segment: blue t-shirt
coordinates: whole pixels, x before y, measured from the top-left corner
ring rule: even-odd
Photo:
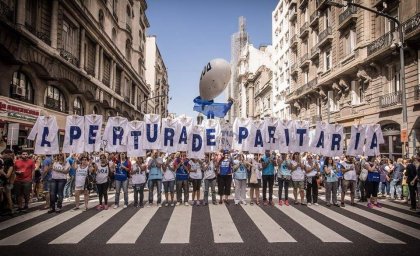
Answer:
[[[115,180],[122,181],[123,181],[127,180],[128,176],[128,175],[127,171],[121,168],[122,166],[120,165],[126,166],[124,167],[129,167],[129,164],[127,159],[125,162],[121,163],[122,162],[117,162],[116,167],[115,176]]]
[[[235,171],[234,176],[235,179],[242,180],[246,180],[247,178],[247,170],[244,164],[240,163],[239,166],[239,168]]]
[[[158,166],[154,166],[150,168],[149,175],[148,179],[151,180],[161,180],[162,178],[162,173],[161,168],[157,167]],[[156,161],[156,165],[159,161],[161,163],[163,162],[161,158],[160,160],[159,158],[157,159],[152,159],[148,162],[154,161],[152,160]]]
[[[284,176],[289,176],[291,175],[291,171],[288,168],[287,163],[288,165],[287,161],[283,161],[281,164],[279,169],[279,173],[277,174]]]
[[[71,165],[69,166],[73,166],[73,164],[75,161],[76,160],[71,157],[69,157],[65,160]],[[70,167],[69,172],[69,176],[70,176],[74,177],[75,175],[76,170],[72,167]]]
[[[267,157],[265,154],[262,158],[263,162],[264,162],[269,165],[265,167],[262,171],[262,175],[274,175],[274,164],[270,161],[270,157]]]
[[[231,164],[231,160],[229,159],[225,159],[220,162],[220,174],[221,176],[230,175],[232,172]]]
[[[42,164],[42,167],[49,166],[51,166],[52,168],[53,161],[51,157],[46,157]],[[51,170],[44,176],[43,180],[46,181],[50,181],[52,178],[52,174]],[[43,171],[44,171],[43,167],[42,170]]]
[[[337,169],[337,173],[336,173],[338,178],[342,178],[343,177],[342,168],[343,167],[341,163],[337,163],[336,165]]]
[[[183,165],[180,165],[176,171],[176,180],[188,180],[189,175],[188,172]],[[186,166],[190,165],[188,164],[189,160],[185,159],[187,160],[184,160],[184,165]],[[181,159],[177,159],[176,162],[177,165]]]

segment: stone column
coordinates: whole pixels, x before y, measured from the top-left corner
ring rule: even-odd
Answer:
[[[26,4],[26,0],[18,0],[17,5],[17,18],[16,23],[19,25],[24,25],[25,23],[25,16]]]
[[[57,39],[58,31],[58,0],[53,0],[52,3],[51,25],[51,29],[50,33],[51,39],[51,47],[57,49],[58,45],[58,37]],[[21,0],[24,2],[25,2],[25,0]]]
[[[83,28],[81,28],[80,35],[80,54],[79,67],[80,69],[84,69],[85,61],[85,29]]]
[[[103,75],[103,60],[104,58],[103,53],[103,49],[101,46],[99,56],[99,78],[97,78],[101,81],[102,81]]]
[[[253,85],[249,85],[248,95],[249,101],[248,100],[249,104],[248,108],[249,110],[249,117],[254,117],[254,115],[255,111],[254,113],[255,108],[254,103],[254,87]]]
[[[111,59],[110,68],[110,88],[113,89],[114,87],[114,66],[115,64],[113,59]]]

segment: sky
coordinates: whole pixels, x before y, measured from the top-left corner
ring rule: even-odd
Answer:
[[[230,55],[231,35],[238,30],[238,20],[240,16],[244,16],[246,20],[246,28],[252,44],[257,47],[262,44],[271,44],[271,14],[279,0],[149,0],[146,14],[150,24],[147,35],[156,35],[158,46],[168,71],[168,80],[170,93],[169,113],[184,114],[195,118],[198,113],[193,111],[193,99],[199,95],[199,80],[203,67],[211,60],[215,58],[222,58],[230,62]],[[226,102],[226,97],[222,95],[216,98],[215,102]]]

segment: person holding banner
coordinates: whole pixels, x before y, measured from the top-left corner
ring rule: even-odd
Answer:
[[[274,176],[274,169],[277,164],[276,157],[276,153],[273,151],[270,155],[270,150],[266,150],[264,155],[261,160],[262,165],[263,169],[262,171],[263,193],[263,203],[265,206],[270,205],[274,205],[272,199],[273,194]],[[267,189],[267,185],[268,185],[269,193],[268,203],[267,200],[266,193]]]
[[[217,170],[218,168],[218,193],[220,197],[219,204],[222,204],[223,202],[227,205],[229,205],[228,198],[231,193],[232,174],[233,166],[233,161],[231,157],[229,156],[229,152],[228,150],[224,150],[223,154],[223,158],[218,162]],[[224,200],[223,198],[224,195]]]
[[[373,208],[374,205],[379,208],[383,207],[378,203],[377,199],[379,186],[380,179],[380,175],[378,170],[379,166],[379,160],[374,158],[373,156],[370,156],[366,162],[364,166],[364,167],[368,172],[368,176],[366,182],[367,193],[367,197],[369,201],[367,205],[368,208]]]
[[[318,185],[317,180],[319,176],[319,165],[314,161],[313,156],[313,155],[309,153],[306,158],[305,168],[306,176],[306,193],[307,205],[310,206],[313,204],[317,206],[319,205],[317,201],[318,201]]]
[[[297,192],[299,191],[301,201],[299,202],[303,205],[307,205],[306,204],[304,200],[304,182],[305,176],[304,172],[305,166],[301,160],[299,152],[295,152],[292,157],[291,166],[290,166],[292,173],[291,172],[293,187],[293,192],[295,201],[294,204],[299,204]]]
[[[119,207],[119,201],[121,188],[123,189],[124,197],[124,204],[123,208],[127,208],[128,206],[128,176],[131,170],[131,163],[126,157],[126,153],[124,152],[119,154],[119,156],[116,161],[115,165],[116,165],[114,177],[115,177],[115,185],[116,189],[115,196],[115,203],[113,208],[115,209]]]
[[[203,163],[198,159],[192,158],[190,162],[191,167],[190,172],[190,178],[192,182],[193,188],[192,196],[193,204],[194,205],[199,206],[200,204],[200,190],[202,178],[202,165]]]
[[[288,197],[288,189],[291,182],[291,181],[290,161],[288,156],[286,153],[282,153],[280,159],[278,159],[278,167],[279,165],[277,176],[279,188],[278,190],[279,206],[283,206],[283,203],[287,206],[289,206]],[[282,195],[283,189],[284,187],[284,202],[282,199]]]
[[[343,166],[342,170],[343,172],[343,180],[341,198],[341,207],[345,207],[344,198],[345,200],[345,195],[347,191],[347,189],[350,189],[350,192],[351,206],[355,205],[354,201],[356,188],[357,180],[357,178],[354,161],[354,157],[350,156],[346,156],[346,161],[342,164]]]
[[[78,165],[76,169],[75,180],[75,208],[72,209],[75,210],[79,210],[80,194],[84,192],[84,197],[85,211],[88,211],[89,193],[91,188],[89,187],[88,176],[93,170],[93,167],[89,165],[89,160],[87,156],[83,155],[80,159],[80,163]]]
[[[162,178],[162,170],[163,160],[159,155],[159,151],[157,150],[153,150],[152,155],[148,162],[147,161],[147,166],[149,170],[148,184],[149,192],[149,199],[148,197],[149,204],[146,206],[149,207],[153,205],[153,194],[154,188],[156,185],[157,200],[157,204],[160,208],[161,206],[161,200]]]
[[[250,162],[251,164],[250,185],[249,183],[250,189],[250,205],[254,205],[254,194],[255,192],[256,204],[260,206],[259,197],[259,190],[261,186],[261,179],[262,179],[261,175],[262,165],[260,161],[260,157],[259,154],[254,154],[253,159],[252,158]]]
[[[58,154],[57,159],[54,163],[52,169],[52,178],[50,182],[50,209],[48,213],[58,212],[57,213],[61,212],[62,205],[64,193],[64,187],[66,183],[67,174],[71,166],[66,162],[65,154]],[[57,208],[55,207],[57,202]]]
[[[163,174],[162,182],[163,184],[165,196],[165,206],[169,206],[169,194],[170,192],[171,201],[170,205],[174,207],[174,194],[175,180],[175,176],[174,172],[172,168],[173,164],[173,160],[174,154],[172,153],[166,158],[162,167],[164,173]]]
[[[186,152],[179,152],[175,154],[175,159],[173,163],[173,169],[176,170],[176,183],[177,201],[176,205],[178,206],[182,204],[182,193],[184,193],[184,204],[185,206],[189,206],[188,199],[189,201],[189,185],[188,181],[189,177],[189,172],[191,168],[191,166],[189,162],[189,160],[186,156]]]
[[[134,192],[134,207],[138,207],[142,208],[143,207],[144,195],[144,191],[146,180],[146,172],[147,166],[144,162],[144,161],[143,157],[137,157],[136,161],[132,166],[132,184]],[[140,195],[140,200],[139,198]]]
[[[95,170],[96,178],[95,176],[97,189],[98,190],[99,204],[96,208],[98,209],[96,210],[108,210],[108,182],[111,172],[113,172],[116,170],[111,170],[111,168],[107,159],[106,155],[102,153],[100,156],[100,164]]]
[[[326,157],[324,164],[325,187],[326,189],[326,206],[330,207],[331,205],[331,198],[332,200],[333,205],[339,207],[339,205],[337,202],[337,188],[338,184],[337,169],[336,165],[334,163],[333,159],[330,157]]]
[[[216,179],[215,162],[214,155],[212,154],[205,154],[205,159],[203,163],[204,177],[204,198],[203,203],[204,205],[208,205],[208,199],[209,187],[211,188],[212,200],[213,205],[217,205],[216,198],[216,192],[215,188],[216,184]]]
[[[245,159],[245,158],[243,154],[238,154],[236,160],[234,160],[234,164],[235,164],[233,167],[234,171],[233,176],[235,180],[235,195],[234,202],[235,200],[235,205],[238,205],[241,201],[244,205],[248,204],[246,202],[246,189],[247,175],[248,171],[247,170],[250,166],[250,165]]]

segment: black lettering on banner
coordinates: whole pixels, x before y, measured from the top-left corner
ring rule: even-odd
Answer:
[[[211,70],[211,66],[210,61],[204,68],[202,72],[200,77],[200,81],[201,81],[204,75]]]

